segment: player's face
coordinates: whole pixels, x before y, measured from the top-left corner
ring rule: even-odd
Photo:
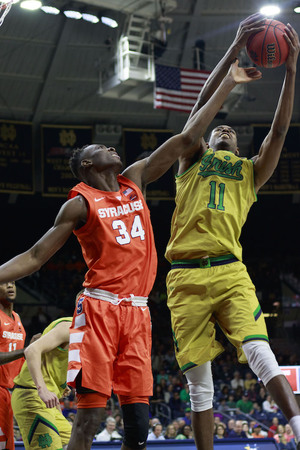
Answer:
[[[230,151],[234,153],[238,153],[237,144],[237,138],[236,133],[232,127],[226,125],[222,125],[217,127],[212,131],[209,142],[209,147],[215,150],[226,150]]]
[[[9,283],[4,283],[0,284],[0,300],[5,300],[9,302],[14,302],[14,301],[16,297],[16,287],[14,282],[7,282]]]
[[[122,163],[120,157],[116,151],[114,147],[107,147],[104,145],[94,144],[89,146],[85,148],[83,159],[89,159],[92,161],[93,165],[103,170],[104,169],[113,166],[117,166],[122,167]]]

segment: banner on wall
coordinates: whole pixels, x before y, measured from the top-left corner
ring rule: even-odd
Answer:
[[[149,155],[156,149],[171,137],[173,136],[173,132],[170,130],[135,129],[134,129],[123,129],[123,140],[125,159],[125,163],[127,167],[136,161]],[[159,179],[147,186],[147,199],[152,200],[169,200],[174,198],[175,191],[174,176],[174,168],[172,167]]]
[[[32,124],[25,122],[21,122],[0,120],[0,192],[7,193],[11,193],[34,194],[34,171],[33,156],[32,133]]]
[[[300,394],[300,366],[280,366],[280,368],[283,373],[286,377],[290,384],[295,394]]]
[[[277,194],[300,193],[300,124],[291,125],[287,134],[279,162],[277,167],[269,181],[260,189],[259,193],[272,194],[277,193]],[[259,125],[253,124],[254,131],[253,144],[253,154],[257,154],[263,141],[270,129],[270,125]]]
[[[43,178],[42,187],[42,192],[44,196],[66,197],[70,189],[79,182],[74,177],[69,167],[69,159],[74,148],[79,148],[87,144],[92,143],[92,138],[93,130],[92,126],[76,126],[42,125],[41,129],[42,133],[42,174]]]

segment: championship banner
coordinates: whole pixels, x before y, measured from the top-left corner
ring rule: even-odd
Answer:
[[[150,155],[157,148],[173,136],[173,132],[170,130],[135,129],[123,129],[123,142],[125,158],[125,165],[127,167],[136,161]],[[174,177],[174,169],[172,166],[161,178],[147,186],[147,200],[169,200],[174,199],[175,188]]]
[[[69,159],[74,148],[79,148],[87,144],[92,143],[92,134],[93,128],[90,126],[76,126],[42,125],[41,129],[42,133],[42,194],[45,196],[66,197],[70,189],[79,182],[74,177],[69,167]]]
[[[0,120],[0,192],[6,193],[27,194],[34,194],[34,175],[33,156],[32,133],[32,124],[25,122],[20,122]]]
[[[284,145],[278,165],[274,173],[267,183],[260,189],[259,193],[266,194],[272,194],[277,193],[277,194],[300,193],[300,127],[298,123],[297,125],[291,125],[287,134]],[[259,149],[263,141],[270,129],[270,125],[257,125],[253,125],[254,130],[253,145],[253,155],[258,154]]]

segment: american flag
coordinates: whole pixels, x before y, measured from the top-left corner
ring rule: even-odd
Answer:
[[[154,108],[167,109],[181,111],[189,113],[192,109],[204,84],[209,76],[210,72],[159,65],[155,65],[156,81],[154,91]]]

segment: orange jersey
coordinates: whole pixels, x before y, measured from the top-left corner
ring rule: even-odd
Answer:
[[[23,326],[20,319],[19,315],[13,311],[13,318],[9,317],[6,313],[0,310],[0,352],[8,352],[20,349],[22,349],[24,346],[26,334]],[[0,386],[8,388],[12,388],[14,385],[13,379],[17,376],[20,371],[24,361],[24,357],[16,360],[6,364],[0,366]]]
[[[88,288],[95,288],[105,290],[124,296],[132,295],[147,297],[152,288],[155,279],[157,266],[157,258],[152,227],[150,219],[150,213],[145,200],[140,190],[135,183],[119,174],[118,181],[120,188],[117,192],[99,190],[89,186],[82,182],[75,186],[69,193],[69,199],[79,194],[84,197],[88,205],[88,219],[84,226],[74,232],[82,248],[82,253],[88,268],[83,285]]]

